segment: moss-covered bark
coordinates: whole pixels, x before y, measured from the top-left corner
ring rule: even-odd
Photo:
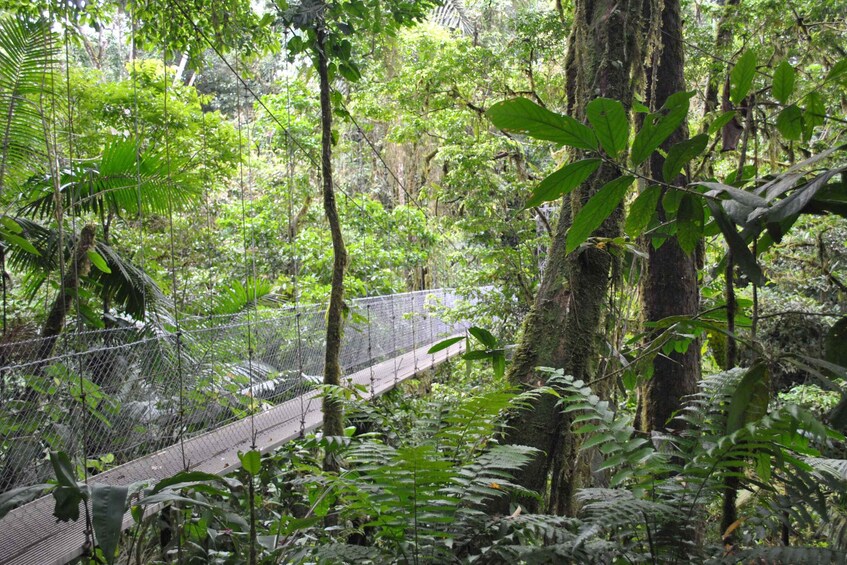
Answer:
[[[45,359],[51,356],[57,339],[64,328],[69,308],[78,290],[80,279],[90,273],[91,263],[88,253],[94,249],[95,243],[96,225],[87,223],[82,229],[76,243],[71,264],[67,266],[62,281],[61,290],[52,305],[42,328],[41,337],[45,338],[42,342],[39,354],[39,359]]]
[[[644,241],[648,254],[647,271],[644,277],[642,291],[643,313],[645,321],[652,322],[671,316],[696,314],[699,306],[699,292],[695,254],[687,255],[679,245],[676,237],[672,237],[657,249],[648,241]],[[641,389],[640,429],[647,431],[663,429],[681,405],[683,397],[694,393],[700,376],[700,347],[693,342],[685,353],[674,352],[669,355],[657,355],[653,363],[653,375]],[[670,95],[685,90],[682,21],[679,0],[664,0],[659,23],[660,27],[655,33],[654,46],[647,74],[649,78],[646,99],[650,107],[654,111],[662,106]],[[660,147],[666,151],[672,146],[687,138],[687,127],[683,123]],[[648,164],[651,178],[662,178],[663,157],[655,152]],[[661,203],[656,206],[660,220],[664,221],[664,209]],[[687,181],[681,174],[674,183],[683,187]]]
[[[338,386],[341,382],[341,368],[339,358],[341,345],[343,316],[343,282],[347,259],[347,254],[342,235],[335,197],[332,173],[332,114],[326,45],[327,31],[321,27],[317,33],[318,67],[320,90],[322,143],[321,157],[323,198],[325,214],[329,223],[333,248],[333,270],[331,284],[330,300],[327,313],[325,362],[324,369],[324,384]],[[343,436],[343,416],[341,404],[329,395],[323,398],[323,431],[326,436]],[[331,455],[325,459],[324,470],[337,470],[337,463]]]
[[[620,172],[612,165],[604,165],[589,181],[573,192],[569,201],[563,204],[561,219],[551,246],[548,266],[533,307],[524,324],[523,335],[508,377],[513,383],[527,386],[543,384],[533,368],[540,366],[564,368],[565,372],[588,381],[592,380],[596,363],[598,335],[610,280],[612,257],[605,249],[591,247],[565,255],[565,239],[571,219],[605,183],[619,176]],[[622,100],[626,106],[631,102],[635,78],[634,63],[641,65],[639,34],[643,0],[577,0],[574,7],[574,21],[566,62],[568,113],[579,120],[585,119],[585,107],[593,99],[600,96]],[[579,483],[579,470],[578,445],[570,430],[570,422],[556,409],[552,399],[543,399],[532,410],[520,413],[512,423],[507,440],[541,449],[545,455],[537,458],[526,470],[520,480],[523,485],[541,492],[550,484],[548,510],[566,514],[572,510],[572,494]],[[617,210],[593,235],[601,237],[614,237],[620,234],[621,211]]]

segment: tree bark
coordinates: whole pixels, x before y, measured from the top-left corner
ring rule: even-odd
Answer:
[[[341,380],[340,354],[343,319],[343,282],[347,259],[335,197],[332,173],[332,115],[326,46],[327,32],[322,24],[317,31],[318,71],[320,86],[320,93],[322,144],[321,158],[323,199],[325,212],[330,228],[333,250],[333,269],[331,283],[330,300],[326,317],[326,344],[324,374],[324,385],[340,386]],[[339,402],[330,396],[323,396],[323,431],[325,436],[343,436],[343,419],[342,408]],[[324,461],[325,470],[338,471],[338,463],[330,454]]]
[[[621,174],[614,166],[603,165],[595,175],[563,202],[559,223],[550,250],[546,269],[533,307],[524,323],[522,337],[509,373],[510,382],[524,386],[537,386],[545,383],[534,370],[539,366],[563,368],[565,372],[588,382],[593,378],[597,355],[597,337],[610,280],[612,256],[601,248],[590,248],[565,255],[565,238],[573,217],[599,188]],[[584,120],[586,104],[596,97],[607,97],[619,100],[628,106],[632,100],[633,62],[641,64],[639,34],[643,0],[577,0],[574,10],[574,22],[566,62],[568,113],[577,119]],[[573,511],[572,496],[586,467],[578,461],[578,445],[570,429],[570,420],[562,415],[551,398],[542,398],[533,409],[518,414],[512,423],[506,441],[532,446],[544,451],[525,470],[521,478],[522,485],[542,493],[546,491],[547,480],[552,478],[547,507],[550,511],[567,514]],[[620,234],[621,210],[617,210],[593,235],[601,237],[614,237]],[[538,505],[527,500],[528,510],[535,510]]]
[[[729,77],[725,64],[719,60],[714,60],[709,70],[704,109],[705,115],[718,109],[721,86],[723,86],[723,92],[720,102],[721,110],[728,111],[732,109],[732,104],[729,98]],[[737,7],[741,4],[741,0],[726,0],[723,6],[723,10],[717,28],[715,40],[715,50],[722,55],[731,44],[734,37],[731,19],[734,15]],[[742,126],[737,117],[733,117],[722,129],[722,151],[729,151],[735,149],[742,130]],[[708,126],[704,124],[704,131]]]
[[[59,294],[53,303],[42,328],[41,335],[43,339],[39,352],[39,359],[43,360],[48,358],[52,355],[56,342],[64,327],[69,307],[78,290],[80,278],[87,276],[90,270],[91,262],[87,252],[94,250],[95,242],[96,225],[88,224],[82,228],[76,244],[72,261],[63,277],[62,284]]]
[[[695,254],[686,255],[674,235],[656,250],[649,240],[645,242],[648,254],[647,269],[643,284],[642,301],[645,322],[654,322],[670,316],[692,316],[697,314],[699,307],[699,292]],[[680,406],[684,397],[694,393],[700,376],[700,350],[698,342],[691,343],[685,353],[674,352],[669,355],[657,355],[653,363],[653,376],[641,387],[640,429],[644,431],[663,430]],[[652,111],[659,109],[672,94],[685,90],[682,21],[679,0],[664,0],[660,28],[647,75],[651,78],[648,85],[647,100]],[[660,146],[664,151],[687,138],[688,126],[684,123]],[[661,179],[664,157],[655,152],[648,163],[651,178]],[[665,213],[660,199],[657,209],[660,221],[665,221]],[[686,184],[685,176],[680,174],[673,183],[682,187]]]

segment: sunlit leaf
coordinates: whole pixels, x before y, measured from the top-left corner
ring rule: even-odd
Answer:
[[[529,208],[540,205],[544,202],[555,200],[568,193],[584,182],[595,172],[602,162],[600,159],[584,159],[565,166],[543,179],[536,188],[524,207]]]
[[[772,92],[773,96],[781,103],[786,103],[793,93],[795,84],[795,70],[791,64],[784,60],[777,66],[773,77]]]
[[[747,50],[739,59],[734,66],[730,75],[730,98],[733,103],[737,105],[746,97],[753,83],[756,71],[757,58],[755,52],[751,50]]]
[[[579,149],[594,150],[597,146],[596,139],[590,128],[570,117],[552,112],[525,98],[515,98],[494,104],[486,113],[495,126],[503,130],[526,134],[534,138],[558,143]]]
[[[656,185],[648,187],[642,191],[630,206],[625,223],[625,233],[631,237],[635,237],[642,233],[649,223],[655,212],[662,192],[661,186]]]
[[[604,98],[595,98],[586,106],[586,114],[605,152],[612,157],[616,157],[626,148],[629,134],[629,124],[625,109],[620,101]]]
[[[592,196],[576,216],[567,234],[566,247],[566,253],[570,253],[585,241],[612,213],[621,203],[627,191],[635,179],[631,176],[621,176],[605,184],[597,193]]]
[[[665,182],[672,183],[685,165],[704,151],[710,138],[705,134],[701,134],[676,144],[670,149],[663,165],[663,177]]]

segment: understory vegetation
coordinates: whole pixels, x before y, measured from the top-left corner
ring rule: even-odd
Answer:
[[[3,328],[0,340],[0,531],[29,502],[48,495],[57,521],[85,524],[75,561],[84,564],[459,563],[845,563],[847,548],[847,4],[842,0],[287,0],[92,0],[10,0],[0,7],[0,253]],[[321,403],[323,427],[311,432],[301,405],[300,436],[273,449],[259,449],[254,421],[295,400]],[[232,452],[224,474],[208,473],[186,456],[184,441],[238,421],[249,422],[253,441],[214,448]],[[165,448],[182,450],[180,471],[124,485],[103,474]],[[393,359],[395,380],[384,394],[345,376]],[[424,350],[434,366],[398,383],[397,356]]]

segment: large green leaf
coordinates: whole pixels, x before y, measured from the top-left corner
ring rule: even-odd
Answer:
[[[468,332],[480,342],[488,348],[493,349],[497,347],[497,341],[495,337],[487,330],[483,328],[474,326],[469,328]]]
[[[539,205],[544,202],[555,200],[568,193],[585,181],[595,172],[601,163],[600,159],[593,158],[580,160],[563,167],[548,176],[540,182],[523,208],[530,208]]]
[[[50,454],[50,460],[52,464],[55,476],[57,481],[60,486],[73,487],[77,487],[77,482],[72,462],[65,452],[52,451]]]
[[[833,177],[847,171],[847,166],[827,170],[822,173],[775,204],[765,213],[756,215],[764,215],[766,223],[780,222],[802,212],[820,190],[822,190]]]
[[[496,378],[503,378],[505,371],[505,353],[501,350],[493,355],[491,359],[492,361],[492,369],[494,374]]]
[[[836,81],[840,80],[847,75],[847,59],[841,59],[834,64],[827,75],[826,80],[828,81],[832,80]]]
[[[453,345],[460,342],[466,338],[463,336],[458,336],[443,340],[437,343],[430,348],[427,352],[429,354],[433,354],[448,348]]]
[[[631,176],[621,176],[607,183],[593,196],[589,200],[576,216],[568,232],[566,242],[566,253],[570,253],[585,241],[612,213],[621,203],[629,188],[635,179]]]
[[[625,109],[620,101],[600,97],[593,100],[586,106],[586,113],[588,120],[591,124],[602,147],[609,156],[616,157],[626,148],[629,135],[629,123]]]
[[[51,451],[50,458],[58,485],[52,492],[55,501],[54,516],[60,521],[75,521],[79,519],[80,513],[80,503],[86,499],[87,493],[80,486],[75,477],[73,466],[67,454],[63,452]]]
[[[710,136],[713,135],[719,131],[736,116],[736,110],[730,110],[726,111],[714,119],[710,124],[708,129],[708,133]]]
[[[687,117],[691,97],[695,95],[693,91],[676,93],[670,97],[659,111],[645,117],[642,127],[634,139],[631,151],[631,159],[634,166],[640,165],[675,131],[680,127]]]
[[[732,395],[728,409],[726,427],[726,433],[729,435],[741,429],[745,424],[757,421],[766,414],[770,396],[770,375],[765,363],[756,363],[745,373]]]
[[[17,507],[27,503],[41,496],[50,486],[49,484],[37,484],[29,486],[21,487],[9,490],[0,494],[0,521],[12,510]]]
[[[238,456],[244,469],[251,475],[255,476],[261,471],[261,455],[259,451],[255,450],[252,450],[245,453],[239,453]]]
[[[726,213],[720,202],[709,199],[707,203],[710,209],[712,216],[723,234],[726,241],[732,251],[735,263],[741,268],[752,282],[762,287],[766,283],[766,279],[756,259]]]
[[[176,485],[211,482],[218,482],[226,484],[226,480],[222,477],[218,475],[200,471],[183,471],[158,482],[151,491],[151,494],[156,494]]]
[[[97,251],[93,250],[89,250],[87,253],[89,259],[94,266],[99,270],[107,274],[111,274],[111,269],[109,268],[107,263],[105,259]]]
[[[102,551],[104,556],[108,563],[114,563],[122,529],[123,516],[127,507],[127,499],[129,490],[127,486],[108,485],[95,483],[91,487],[92,515],[92,523],[97,542]]]
[[[797,140],[801,139],[804,130],[803,113],[797,106],[793,104],[784,108],[778,115],[776,121],[776,126],[779,132],[788,140]]]
[[[804,129],[804,139],[810,139],[815,128],[821,125],[825,122],[826,109],[821,94],[816,91],[811,91],[806,96],[804,100],[805,104],[803,115]]]
[[[737,105],[746,97],[753,83],[756,71],[757,58],[754,51],[748,50],[741,56],[732,69],[730,76],[730,98],[733,103]]]
[[[0,231],[0,238],[1,238],[11,245],[19,248],[25,252],[37,256],[41,255],[39,251],[33,246],[33,244],[23,237],[1,230]]]
[[[690,255],[694,252],[700,240],[703,236],[703,231],[705,215],[701,201],[690,194],[685,194],[682,199],[678,208],[676,221],[677,223],[677,239],[681,249],[687,254]]]
[[[795,71],[792,65],[784,60],[777,66],[773,77],[772,92],[773,96],[781,103],[786,103],[793,93],[795,84]]]
[[[495,126],[503,130],[526,134],[534,138],[558,143],[579,149],[592,150],[596,149],[597,145],[596,139],[590,128],[570,117],[552,112],[525,98],[516,98],[495,103],[486,113]]]
[[[632,203],[629,209],[625,223],[625,233],[631,237],[635,237],[641,234],[648,225],[656,210],[662,191],[661,187],[656,185],[645,188]]]
[[[754,208],[762,207],[765,208],[769,207],[768,201],[755,193],[746,191],[724,183],[708,181],[700,181],[693,184],[702,186],[711,189],[711,195],[719,195],[721,192],[727,194],[732,200],[749,207]]]
[[[672,183],[685,165],[700,154],[705,150],[709,140],[708,134],[701,134],[689,139],[678,143],[671,147],[663,165],[663,177],[665,182]]]

